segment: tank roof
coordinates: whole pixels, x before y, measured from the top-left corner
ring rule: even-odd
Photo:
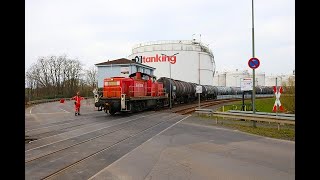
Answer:
[[[155,45],[172,44],[177,44],[194,45],[199,45],[201,47],[202,51],[211,53],[212,55],[212,52],[207,45],[199,41],[193,40],[160,40],[158,41],[153,41],[141,43],[135,45],[131,48],[134,49],[139,48],[145,46]]]

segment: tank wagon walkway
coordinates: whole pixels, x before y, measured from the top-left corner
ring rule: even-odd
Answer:
[[[209,179],[295,179],[295,142],[271,139],[247,134],[232,130],[210,126],[202,125],[197,117],[188,115],[181,115],[165,111],[148,111],[140,113],[109,115],[103,112],[95,110],[92,100],[84,100],[81,109],[81,116],[74,116],[72,102],[60,103],[56,102],[41,104],[27,108],[25,112],[25,135],[34,141],[25,144],[25,179],[130,179],[134,180],[147,179]]]

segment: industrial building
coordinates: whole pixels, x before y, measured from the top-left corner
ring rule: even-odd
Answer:
[[[215,86],[239,87],[240,87],[240,83],[242,78],[252,78],[252,74],[247,70],[240,70],[236,69],[235,71],[225,71],[219,72],[221,71],[216,71],[216,73],[213,79],[213,82]],[[289,73],[285,75],[268,75],[266,76],[264,72],[256,72],[255,75],[255,85],[258,86],[275,86],[276,84],[276,80],[278,86],[289,85],[291,85],[287,83],[292,80],[294,83],[295,77],[294,70],[293,73]]]
[[[98,86],[102,87],[103,79],[107,77],[119,76],[128,77],[128,75],[138,71],[153,75],[158,79],[162,77],[166,77],[178,80],[205,85],[236,87],[240,87],[242,78],[252,78],[252,74],[247,70],[223,71],[216,72],[216,66],[213,53],[208,46],[195,39],[192,40],[178,40],[156,41],[141,43],[134,45],[132,49],[132,54],[129,55],[127,59],[124,58],[106,62],[95,64],[98,69]],[[277,85],[282,85],[290,80],[294,79],[294,72],[287,75],[272,75],[268,76],[263,72],[255,72],[255,86],[274,86],[277,78]]]

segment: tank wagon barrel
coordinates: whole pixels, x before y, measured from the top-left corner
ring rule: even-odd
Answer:
[[[191,102],[197,99],[196,86],[198,85],[195,83],[187,82],[179,80],[171,79],[166,77],[162,77],[157,80],[157,81],[163,83],[165,88],[166,92],[170,94],[170,81],[171,83],[171,87],[172,93],[171,97],[175,104],[176,103],[186,103]],[[216,99],[217,95],[217,92],[214,86],[208,85],[201,85],[202,87],[201,99],[203,100],[212,99]]]

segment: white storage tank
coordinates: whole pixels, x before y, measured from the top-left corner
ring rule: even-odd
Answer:
[[[265,86],[275,86],[276,84],[276,77],[277,79],[277,85],[280,86],[282,85],[282,77],[280,76],[272,75],[270,76],[266,76],[265,81]]]
[[[213,85],[215,86],[219,86],[219,80],[218,79],[219,73],[220,72],[216,71],[214,76],[213,79]]]
[[[295,75],[289,74],[285,75],[283,75],[281,76],[282,80],[282,84],[280,85],[288,85],[288,86],[295,82]],[[289,79],[291,81],[289,84]]]
[[[205,45],[198,41],[194,40],[172,40],[170,41],[158,41],[143,43],[138,44],[133,47],[131,56],[130,54],[128,59],[132,59],[143,64],[156,68],[154,74],[157,78],[164,77],[170,77],[170,68],[171,70],[171,78],[188,82],[199,83],[199,76],[200,78],[200,84],[205,85],[213,85],[213,79],[215,71],[215,64],[214,57],[211,50]]]
[[[226,86],[226,72],[221,72],[223,73],[219,73],[218,76],[218,86]]]
[[[229,87],[240,87],[240,82],[242,78],[246,78],[250,76],[249,75],[248,70],[240,70],[236,69],[235,71],[227,72],[226,75],[226,86]]]
[[[257,72],[256,70],[255,75],[256,82],[255,80],[255,86],[265,86],[266,84],[266,77],[264,72]],[[253,78],[252,71],[250,74],[250,78]]]
[[[258,72],[256,73],[255,74],[255,78],[256,80],[255,85],[258,86],[265,86],[265,73],[263,72]]]

